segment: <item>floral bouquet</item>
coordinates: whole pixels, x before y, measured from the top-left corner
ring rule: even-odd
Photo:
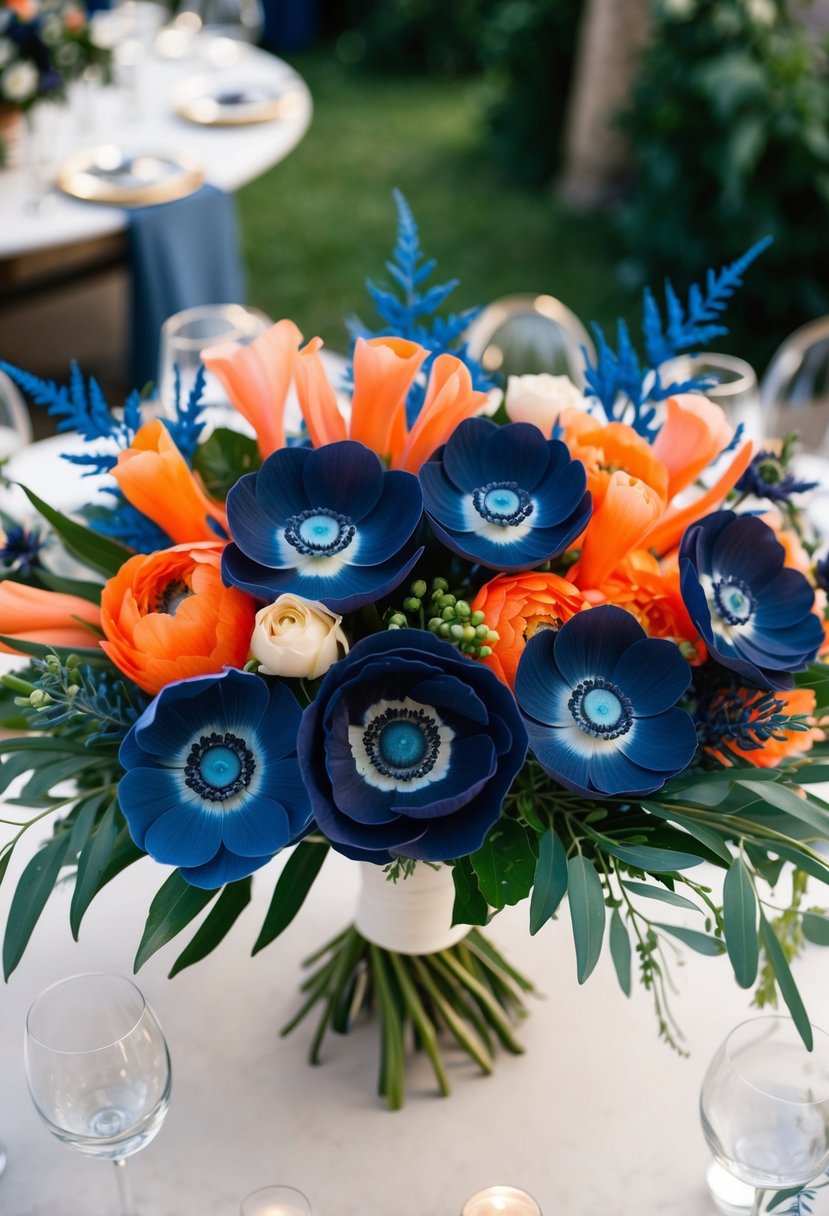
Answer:
[[[135,393],[116,414],[75,368],[68,388],[3,368],[89,446],[66,459],[108,479],[108,503],[79,522],[24,487],[45,531],[7,521],[0,600],[0,642],[30,661],[3,681],[10,693],[4,716],[27,732],[0,740],[0,791],[15,791],[5,805],[35,808],[0,848],[3,873],[23,832],[40,821],[52,831],[18,878],[2,949],[6,976],[17,966],[55,881],[74,871],[70,920],[75,936],[94,895],[145,854],[169,870],[149,909],[135,967],[202,916],[171,973],[199,961],[225,937],[250,899],[252,876],[289,847],[254,952],[271,943],[294,919],[331,848],[363,866],[365,888],[356,922],[315,954],[296,1021],[318,1008],[313,1060],[328,1028],[342,1032],[372,1002],[383,1022],[380,1089],[391,1107],[403,1103],[405,1045],[411,1038],[428,1053],[441,1091],[449,1092],[438,1037],[444,1031],[489,1072],[496,1040],[519,1051],[512,1024],[530,987],[481,931],[498,909],[527,900],[534,934],[568,901],[579,982],[591,975],[606,937],[621,987],[630,993],[634,968],[653,997],[661,1035],[676,1046],[679,1035],[666,1002],[668,943],[729,957],[737,979],[762,1005],[781,994],[807,1044],[812,1033],[789,963],[804,939],[829,943],[829,918],[804,903],[806,875],[829,883],[829,806],[802,787],[829,778],[822,719],[829,705],[829,666],[822,664],[826,573],[800,511],[788,444],[756,454],[696,383],[665,383],[659,368],[682,351],[711,345],[726,301],[761,245],[681,300],[668,286],[665,315],[646,292],[641,359],[622,324],[615,349],[597,328],[598,357],[586,361],[584,391],[561,377],[517,377],[501,396],[462,345],[469,316],[436,316],[449,288],[430,287],[410,210],[399,198],[400,231],[390,270],[399,291],[371,286],[384,328],[357,336],[346,397],[337,394],[313,341],[284,319],[250,345],[213,348],[203,360],[241,416],[237,425],[208,432],[198,385],[169,418],[153,416]],[[432,887],[444,902],[438,936],[419,933],[432,914]],[[792,884],[782,915],[769,901],[785,870]],[[396,936],[388,928],[403,907],[415,924]],[[293,388],[302,419],[291,431],[285,408]],[[677,922],[671,908],[701,916],[699,929]]]
[[[42,99],[61,99],[69,82],[81,75],[87,67],[98,66],[108,75],[111,53],[96,43],[83,5],[67,0],[5,0],[0,6],[0,106],[25,112]]]

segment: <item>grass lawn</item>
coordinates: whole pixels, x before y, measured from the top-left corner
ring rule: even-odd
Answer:
[[[287,160],[240,192],[239,203],[249,280],[249,300],[275,318],[291,316],[307,337],[319,332],[334,349],[346,347],[343,318],[357,311],[368,324],[376,321],[363,287],[365,278],[386,279],[383,263],[393,245],[396,217],[390,190],[397,185],[406,195],[417,219],[426,253],[439,259],[435,282],[457,277],[462,282],[449,301],[454,310],[515,292],[542,292],[559,297],[583,319],[609,323],[620,311],[638,317],[638,297],[618,287],[614,271],[621,252],[607,219],[568,214],[545,191],[531,192],[505,181],[487,155],[483,119],[486,101],[483,82],[433,79],[371,78],[338,63],[333,49],[322,48],[292,60],[310,85],[315,105],[314,121],[307,136]]]

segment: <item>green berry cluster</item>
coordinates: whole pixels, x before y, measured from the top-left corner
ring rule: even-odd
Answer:
[[[473,612],[468,601],[462,598],[462,593],[451,593],[448,581],[438,576],[432,580],[431,593],[424,579],[415,580],[410,586],[410,594],[403,602],[403,610],[392,613],[386,622],[389,629],[405,628],[411,625],[410,616],[418,616],[420,627],[426,627],[437,636],[455,645],[464,653],[476,658],[484,658],[491,654],[492,644],[497,642],[499,635],[488,627],[483,612],[477,611]]]

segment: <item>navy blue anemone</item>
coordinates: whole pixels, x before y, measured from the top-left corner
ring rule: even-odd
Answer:
[[[543,768],[563,786],[591,798],[652,794],[691,763],[698,745],[692,717],[675,704],[690,685],[691,671],[674,642],[649,638],[633,616],[617,606],[605,605],[577,614],[557,631],[540,631],[527,642],[518,667],[514,692],[528,731],[530,748]]]
[[[250,874],[305,832],[311,821],[308,797],[299,771],[295,742],[302,712],[287,687],[277,682],[270,685],[254,674],[228,668],[223,674],[190,678],[170,684],[160,692],[129,731],[122,744],[118,757],[126,772],[118,787],[119,802],[136,845],[160,862],[180,867],[183,878],[195,886],[212,889]]]
[[[362,444],[346,440],[313,450],[297,447],[280,449],[268,457],[257,472],[243,476],[230,491],[226,504],[232,541],[224,550],[222,570],[225,581],[269,602],[285,592],[320,601],[339,614],[376,601],[399,585],[415,564],[423,549],[412,552],[412,538],[422,517],[422,495],[416,476],[401,470],[386,471],[378,457]]]
[[[299,762],[317,824],[338,851],[352,858],[386,864],[396,856],[442,862],[476,851],[500,815],[502,801],[523,762],[527,744],[526,733],[510,690],[485,666],[460,655],[455,648],[424,630],[403,629],[370,636],[357,644],[346,657],[330,668],[314,701],[304,712],[298,738]]]
[[[757,517],[725,510],[713,513],[687,529],[682,541],[679,557],[682,596],[695,625],[714,659],[756,686],[783,690],[793,686],[792,674],[813,662],[823,641],[823,627],[814,609],[814,592],[804,574],[785,566],[785,552],[771,528]]]
[[[455,553],[500,572],[514,573],[530,569],[562,553],[585,528],[593,508],[590,494],[585,492],[586,474],[582,462],[572,459],[565,444],[558,439],[546,439],[538,428],[525,422],[498,426],[486,419],[474,418],[461,422],[447,443],[419,470],[425,509],[436,536]]]

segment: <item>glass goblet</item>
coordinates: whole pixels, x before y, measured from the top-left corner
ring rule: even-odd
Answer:
[[[829,1036],[814,1028],[814,1049],[808,1052],[790,1018],[772,1016],[749,1020],[734,1028],[716,1053],[704,1077],[700,1100],[700,1113],[704,1134],[716,1161],[734,1177],[756,1189],[752,1216],[760,1214],[765,1191],[804,1186],[829,1166]]]
[[[177,376],[180,384],[181,399],[185,402],[192,389],[201,364],[201,353],[209,347],[230,342],[249,343],[271,325],[270,319],[259,310],[237,304],[197,306],[174,314],[164,322],[161,332],[158,379],[159,395],[164,411],[171,414],[175,403]],[[224,389],[216,378],[207,374],[201,402],[208,407],[223,407],[229,412],[229,405]]]
[[[25,1069],[31,1096],[39,1116],[53,1136],[85,1155],[112,1161],[116,1167],[123,1216],[132,1216],[133,1210],[125,1159],[146,1146],[159,1131],[167,1110],[171,1086],[170,1056],[162,1030],[139,989],[130,980],[110,973],[74,975],[49,987],[36,999],[27,1016],[25,1039]]]
[[[765,430],[756,373],[748,362],[728,354],[708,352],[695,355],[682,355],[662,366],[660,372],[663,383],[682,382],[691,379],[702,378],[716,382],[704,392],[706,397],[720,406],[733,426],[743,425],[745,436],[757,440],[762,438]]]
[[[312,1216],[311,1206],[306,1196],[296,1189],[288,1186],[269,1186],[254,1191],[243,1199],[240,1210],[240,1216]]]

